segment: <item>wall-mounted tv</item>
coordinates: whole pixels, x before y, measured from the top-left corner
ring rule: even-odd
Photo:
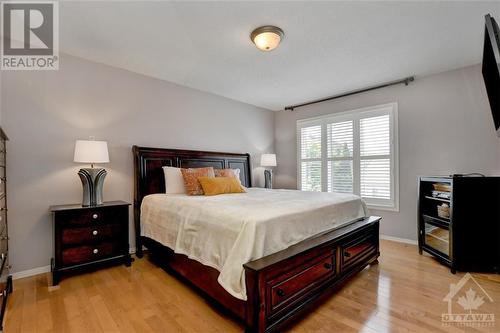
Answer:
[[[498,136],[500,137],[500,51],[499,28],[494,18],[489,14],[485,16],[485,32],[483,53],[482,72],[492,113],[495,127]]]

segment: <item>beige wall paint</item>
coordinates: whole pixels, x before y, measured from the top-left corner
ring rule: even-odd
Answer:
[[[132,145],[251,153],[253,167],[254,185],[262,185],[262,169],[258,167],[261,152],[273,152],[273,112],[225,98],[172,84],[123,70],[62,54],[59,71],[2,72],[1,93],[2,123],[10,139],[9,145],[8,170],[10,253],[13,273],[47,265],[52,253],[51,219],[48,210],[50,205],[70,203],[78,203],[81,199],[81,183],[76,173],[80,166],[72,161],[75,140],[93,136],[97,139],[108,141],[111,163],[105,165],[108,175],[104,185],[104,200],[124,200],[133,202],[133,163],[131,149]],[[134,245],[132,231],[130,245]]]
[[[278,159],[278,167],[275,179],[278,187],[289,188],[297,188],[296,137],[296,120],[393,102],[398,102],[399,124],[400,212],[374,211],[372,213],[383,217],[381,228],[382,233],[390,236],[416,240],[417,176],[422,175],[445,175],[455,173],[480,172],[489,175],[500,175],[500,139],[496,136],[479,65],[417,79],[407,87],[400,85],[296,109],[294,112],[282,111],[275,114],[275,146]]]

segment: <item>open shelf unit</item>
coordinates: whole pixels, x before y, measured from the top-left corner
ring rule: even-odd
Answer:
[[[500,272],[500,204],[500,177],[420,177],[418,183],[419,187],[418,214],[418,236],[420,253],[427,252],[449,267],[454,274],[456,270],[467,271],[493,271]]]

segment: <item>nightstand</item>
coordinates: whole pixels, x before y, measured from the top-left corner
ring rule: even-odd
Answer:
[[[61,274],[69,272],[100,267],[107,264],[120,263],[130,266],[132,260],[129,251],[129,203],[122,201],[104,202],[102,205],[85,207],[80,205],[59,205],[50,207],[53,217],[54,257],[51,264],[54,285],[58,285]]]

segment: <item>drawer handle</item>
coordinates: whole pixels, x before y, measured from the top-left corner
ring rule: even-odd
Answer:
[[[93,249],[93,254],[97,254],[99,252],[98,249]]]
[[[332,264],[328,263],[324,263],[324,268],[328,270],[332,269]]]
[[[99,233],[98,232],[97,230],[93,230],[92,234],[95,236]]]
[[[344,256],[346,257],[350,257],[351,255],[352,254],[346,251],[344,251]]]
[[[282,297],[286,295],[285,294],[284,290],[278,288],[276,292],[278,296]]]
[[[97,219],[99,217],[97,213],[94,213],[92,216],[93,219]]]

